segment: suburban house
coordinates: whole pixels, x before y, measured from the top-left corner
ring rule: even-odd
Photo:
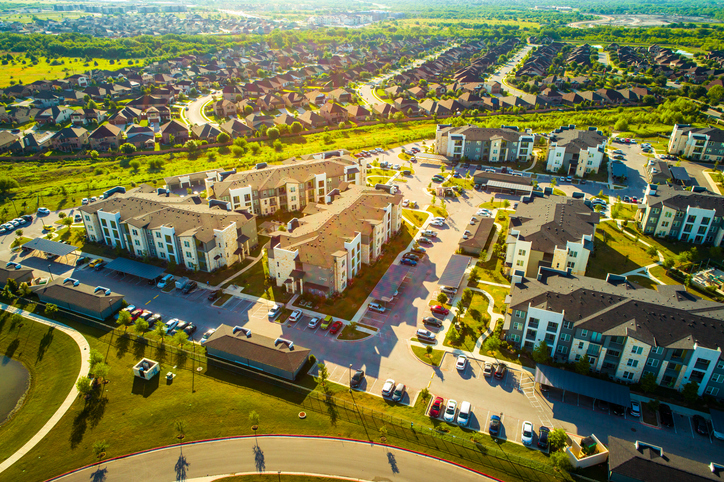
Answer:
[[[51,145],[54,150],[69,151],[82,149],[88,144],[89,134],[85,128],[79,127],[66,127],[57,132],[51,139]]]
[[[205,188],[210,199],[216,199],[231,203],[232,209],[244,209],[256,215],[270,215],[280,209],[284,211],[299,211],[310,205],[323,202],[328,194],[343,183],[353,183],[361,186],[365,186],[365,177],[356,160],[347,156],[335,158],[270,166],[262,169],[244,171],[232,174],[223,173],[207,178]]]
[[[458,243],[458,246],[461,253],[478,257],[486,247],[488,241],[491,237],[491,233],[495,233],[495,220],[491,217],[484,217],[474,216],[477,220],[475,224],[467,227]]]
[[[563,174],[581,177],[590,172],[598,173],[604,158],[607,139],[601,132],[594,128],[586,130],[578,130],[573,126],[567,126],[555,130],[549,138],[549,146],[546,170],[552,172],[557,172],[563,169]]]
[[[122,294],[112,292],[108,295],[105,289],[99,290],[94,286],[81,283],[76,286],[73,281],[67,281],[62,277],[57,277],[43,285],[31,286],[31,291],[36,294],[41,302],[54,304],[59,308],[81,314],[99,320],[104,320],[122,308],[124,299]]]
[[[189,134],[188,127],[178,120],[174,119],[165,124],[160,127],[161,138],[163,144],[184,144],[189,138]]]
[[[465,158],[472,161],[495,162],[511,162],[521,160],[529,160],[532,155],[535,137],[531,132],[520,133],[516,127],[484,128],[473,126],[454,127],[438,123],[436,133],[435,153],[453,159],[460,159]]]
[[[306,110],[304,113],[297,117],[297,120],[304,126],[309,129],[313,129],[323,127],[327,122],[325,118],[316,112],[312,110]]]
[[[342,121],[346,121],[348,117],[348,113],[346,109],[340,105],[336,103],[332,102],[326,102],[321,106],[319,110],[319,114],[327,120],[327,122],[333,123],[337,123]]]
[[[105,151],[118,148],[123,141],[123,130],[119,127],[109,123],[101,126],[94,130],[89,136],[90,148],[96,150]]]
[[[55,106],[45,109],[36,115],[35,119],[38,124],[57,124],[61,125],[70,121],[71,114],[74,113],[74,110],[63,106]]]
[[[333,99],[341,103],[348,103],[352,102],[352,94],[346,90],[341,88],[332,91],[328,93],[328,97]]]
[[[515,212],[510,218],[509,231],[506,243],[506,265],[510,267],[512,273],[521,272],[528,276],[535,276],[540,266],[550,267],[560,270],[570,270],[573,274],[584,275],[592,249],[596,229],[600,216],[582,200],[559,196],[542,197],[536,196],[526,196],[518,205]]]
[[[233,210],[228,203],[213,201],[206,202],[197,196],[180,197],[162,189],[157,190],[147,185],[142,185],[126,193],[117,193],[97,202],[79,208],[88,237],[92,241],[122,249],[140,258],[151,257],[185,266],[190,269],[210,272],[243,260],[258,243],[255,216],[243,210]]]
[[[345,290],[348,284],[361,269],[362,264],[372,264],[381,254],[382,247],[401,227],[402,195],[343,182],[316,205],[311,204],[305,210],[306,216],[292,219],[286,226],[286,230],[273,233],[268,252],[269,273],[278,287],[283,287],[289,292],[327,297]]]
[[[210,143],[217,143],[217,137],[221,132],[218,128],[211,124],[207,123],[208,124],[196,125],[191,127],[191,132],[194,139],[202,140],[206,140]]]
[[[666,184],[672,176],[667,162],[659,159],[650,159],[645,169],[647,182],[654,184]]]
[[[724,333],[712,327],[721,326],[724,316],[721,304],[704,300],[690,293],[681,285],[659,285],[656,290],[647,289],[618,275],[608,275],[606,280],[578,276],[542,267],[535,278],[515,276],[503,330],[507,340],[516,346],[531,350],[543,341],[556,361],[574,363],[587,356],[593,371],[626,383],[638,383],[645,374],[651,373],[660,386],[680,390],[689,382],[699,383],[698,395],[724,396],[724,360],[721,353]]]
[[[668,147],[668,152],[679,155],[691,160],[723,161],[724,157],[724,131],[715,127],[695,128],[687,124],[676,124],[670,136]]]
[[[636,215],[636,219],[640,228],[644,233],[657,237],[663,237],[695,244],[710,244],[714,246],[722,246],[722,240],[724,236],[724,197],[707,191],[699,192],[684,190],[680,186],[660,185],[648,185],[645,191],[644,199]]]
[[[371,112],[365,107],[360,105],[350,105],[346,107],[348,114],[348,119],[357,122],[361,121],[365,121],[367,118],[371,118],[372,116]]]
[[[12,279],[16,281],[18,285],[24,282],[30,285],[34,277],[34,273],[32,269],[24,266],[19,269],[15,269],[15,266],[7,267],[4,265],[0,265],[0,286],[4,287],[6,284],[8,279]]]
[[[251,137],[255,131],[238,119],[234,118],[225,122],[220,125],[220,130],[229,134],[232,138],[245,137]]]
[[[214,104],[214,111],[216,115],[221,118],[231,117],[232,115],[236,115],[236,104],[233,102],[225,99],[221,99]]]
[[[132,124],[125,131],[126,138],[125,142],[133,145],[138,149],[142,149],[153,150],[155,145],[155,134],[151,128],[143,126]]]

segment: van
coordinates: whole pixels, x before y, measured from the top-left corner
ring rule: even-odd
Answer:
[[[174,280],[174,276],[170,274],[166,274],[158,283],[156,287],[164,289],[168,284]]]
[[[462,427],[467,427],[469,423],[471,412],[471,405],[468,401],[463,401],[459,407],[459,411],[457,415],[457,424]]]
[[[377,303],[371,303],[367,306],[369,310],[381,313],[384,313],[387,309],[381,305]]]

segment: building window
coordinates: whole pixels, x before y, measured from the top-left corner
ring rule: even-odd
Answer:
[[[516,263],[517,266],[522,267],[524,264],[524,260],[517,260]]]
[[[156,239],[157,238],[161,238],[161,236],[160,232],[155,232]]]
[[[513,325],[512,329],[517,331],[521,331],[523,327],[523,324],[520,322],[514,322]]]
[[[710,222],[710,218],[706,217],[702,219],[701,224],[706,225],[708,225]]]
[[[587,337],[588,333],[588,330],[583,329],[581,332],[581,337]]]
[[[659,363],[659,360],[657,359],[649,359],[648,361],[647,359],[646,365],[653,368],[658,367]]]
[[[709,387],[707,387],[705,391],[706,394],[709,395],[713,396],[717,396],[719,392],[719,388]]]
[[[717,369],[724,369],[724,360],[721,360],[717,362]]]
[[[670,218],[672,217],[672,213],[671,211],[667,211],[664,213],[664,217],[666,218]]]
[[[694,223],[696,220],[696,216],[692,215],[689,215],[687,219],[687,222],[690,223]]]
[[[573,251],[569,251],[569,256],[572,257],[577,257],[577,252]]]
[[[571,335],[569,334],[561,334],[560,337],[561,341],[563,341],[567,342],[571,340]]]
[[[163,243],[159,241],[158,244],[157,242],[159,248],[163,248]]]
[[[539,319],[538,319],[531,317],[529,320],[528,324],[529,328],[538,328],[539,324]]]
[[[625,371],[623,374],[623,378],[629,380],[633,380],[634,373],[632,372]]]
[[[191,253],[187,251],[188,252],[185,252],[186,257],[188,258],[192,258],[192,254]]]
[[[525,318],[526,314],[527,313],[519,310],[515,310],[514,312],[514,316],[518,318]]]
[[[557,323],[553,322],[548,322],[546,331],[554,333],[557,332],[558,328],[558,327]]]
[[[579,342],[578,344],[578,348],[579,350],[584,348],[584,342]]]
[[[573,329],[573,322],[568,321],[564,321],[563,324],[563,328],[566,329],[570,330]]]
[[[664,350],[664,348],[662,347],[656,347],[652,348],[652,353],[657,354],[663,354]]]
[[[524,256],[526,255],[526,251],[522,249],[519,249],[518,254],[520,256]]]
[[[630,359],[628,359],[627,362],[627,366],[636,368],[638,365],[638,360]]]
[[[713,374],[711,378],[711,381],[715,383],[720,383],[724,381],[724,374]]]
[[[568,347],[564,346],[558,346],[557,348],[557,352],[564,355],[568,353]]]
[[[190,245],[188,241],[184,241],[184,247],[188,247],[186,248],[190,247]]]
[[[135,240],[135,245],[140,246],[140,244],[139,240]]]
[[[132,233],[134,236],[138,234],[137,230],[136,229],[132,229]]]

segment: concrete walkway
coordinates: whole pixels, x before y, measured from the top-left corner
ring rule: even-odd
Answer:
[[[0,473],[6,470],[25,455],[39,443],[60,420],[69,409],[78,396],[78,392],[75,383],[64,401],[52,416],[40,430],[25,444],[7,459],[0,464]],[[87,377],[90,369],[89,358],[90,346],[82,334],[72,328],[54,321],[8,305],[0,303],[0,309],[10,313],[17,313],[27,318],[37,322],[54,328],[70,336],[77,344],[80,351],[82,361],[78,379],[82,377]]]

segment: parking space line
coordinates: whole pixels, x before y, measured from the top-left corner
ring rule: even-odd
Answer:
[[[691,417],[686,417],[688,420],[690,425],[692,438],[694,438],[694,432],[693,423]]]

